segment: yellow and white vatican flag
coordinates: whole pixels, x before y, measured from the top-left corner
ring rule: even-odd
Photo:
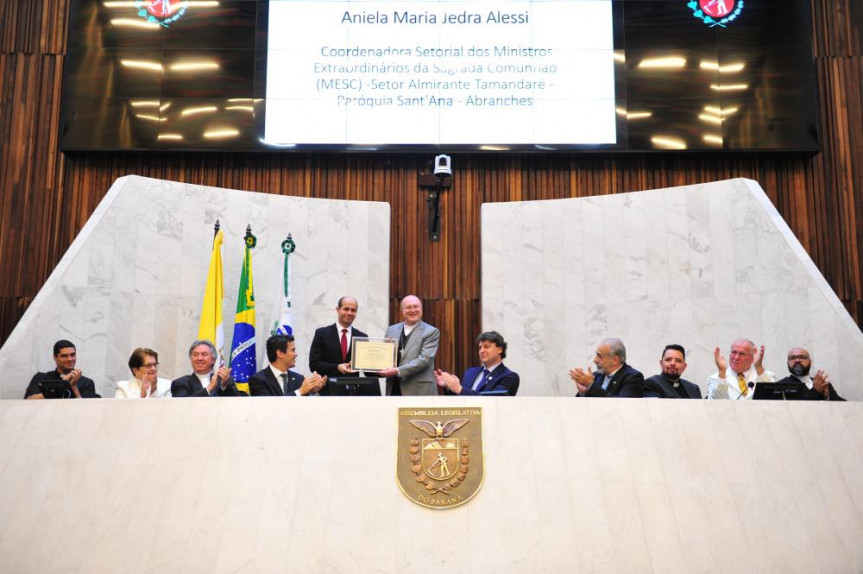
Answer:
[[[221,247],[223,240],[223,231],[219,230],[216,234],[214,239],[201,313],[198,335],[198,339],[205,339],[213,342],[221,358],[223,351],[224,339],[223,316],[222,304],[224,295],[223,288],[223,273]]]

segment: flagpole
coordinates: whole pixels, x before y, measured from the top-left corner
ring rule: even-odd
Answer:
[[[292,234],[288,233],[287,237],[281,244],[281,248],[283,255],[283,282],[280,294],[280,300],[277,307],[278,311],[273,320],[270,334],[275,335],[280,334],[293,335],[293,324],[292,307],[290,283],[290,256],[296,249],[296,244],[292,238]]]

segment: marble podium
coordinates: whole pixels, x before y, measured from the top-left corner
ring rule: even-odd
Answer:
[[[189,374],[188,345],[196,338],[213,237],[213,225],[218,218],[225,233],[223,248],[226,354],[230,349],[246,226],[250,223],[259,243],[253,251],[253,274],[256,300],[258,365],[266,364],[264,344],[275,316],[283,266],[280,244],[290,232],[298,246],[291,258],[294,328],[299,356],[297,371],[308,372],[308,351],[315,328],[334,322],[337,298],[348,293],[359,299],[358,329],[383,334],[388,323],[390,206],[386,203],[301,198],[209,187],[131,176],[118,179],[94,212],[0,350],[0,399],[20,399],[33,373],[55,368],[50,353],[55,340],[68,339],[77,345],[80,369],[96,382],[97,393],[113,398],[115,381],[128,379],[127,361],[134,347],[150,347],[160,353],[160,376],[171,378]]]
[[[863,403],[672,401],[633,399],[404,397],[295,399],[262,397],[139,401],[0,401],[0,555],[7,572],[253,572],[434,574],[441,572],[488,573],[768,573],[855,572],[863,571]],[[475,498],[454,510],[432,510],[415,505],[400,492],[395,477],[397,413],[399,407],[482,407],[485,479]]]
[[[597,341],[614,335],[626,342],[628,362],[648,376],[658,373],[661,353],[667,343],[680,343],[688,350],[686,378],[706,389],[707,376],[716,371],[712,353],[717,344],[726,356],[732,340],[742,335],[766,346],[765,367],[781,377],[787,376],[786,357],[791,347],[804,346],[813,354],[813,368],[827,371],[840,394],[847,399],[863,399],[863,334],[758,184],[750,180],[738,179],[698,185],[585,198],[484,204],[482,208],[482,329],[499,330],[510,343],[506,365],[523,375],[519,395],[566,396],[576,392],[567,374],[570,367],[590,365]]]

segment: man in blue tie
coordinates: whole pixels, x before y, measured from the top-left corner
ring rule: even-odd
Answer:
[[[481,334],[477,339],[479,357],[482,367],[467,368],[462,379],[438,369],[435,372],[435,380],[438,386],[445,389],[447,394],[466,395],[502,396],[516,396],[520,381],[518,374],[510,370],[502,363],[502,359],[506,357],[507,344],[502,336],[496,331],[489,331]]]
[[[569,375],[576,385],[578,392],[576,396],[601,397],[640,398],[644,396],[644,377],[640,372],[626,364],[626,350],[622,340],[615,338],[607,338],[599,343],[595,352],[594,363],[597,369],[594,374],[589,367],[586,372],[580,368],[574,368],[569,371]]]

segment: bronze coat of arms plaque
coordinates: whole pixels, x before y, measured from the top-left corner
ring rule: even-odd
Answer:
[[[480,489],[483,479],[482,422],[482,410],[478,407],[468,408],[398,408],[397,479],[400,489],[410,500],[424,507],[435,509],[453,508],[469,501]]]

